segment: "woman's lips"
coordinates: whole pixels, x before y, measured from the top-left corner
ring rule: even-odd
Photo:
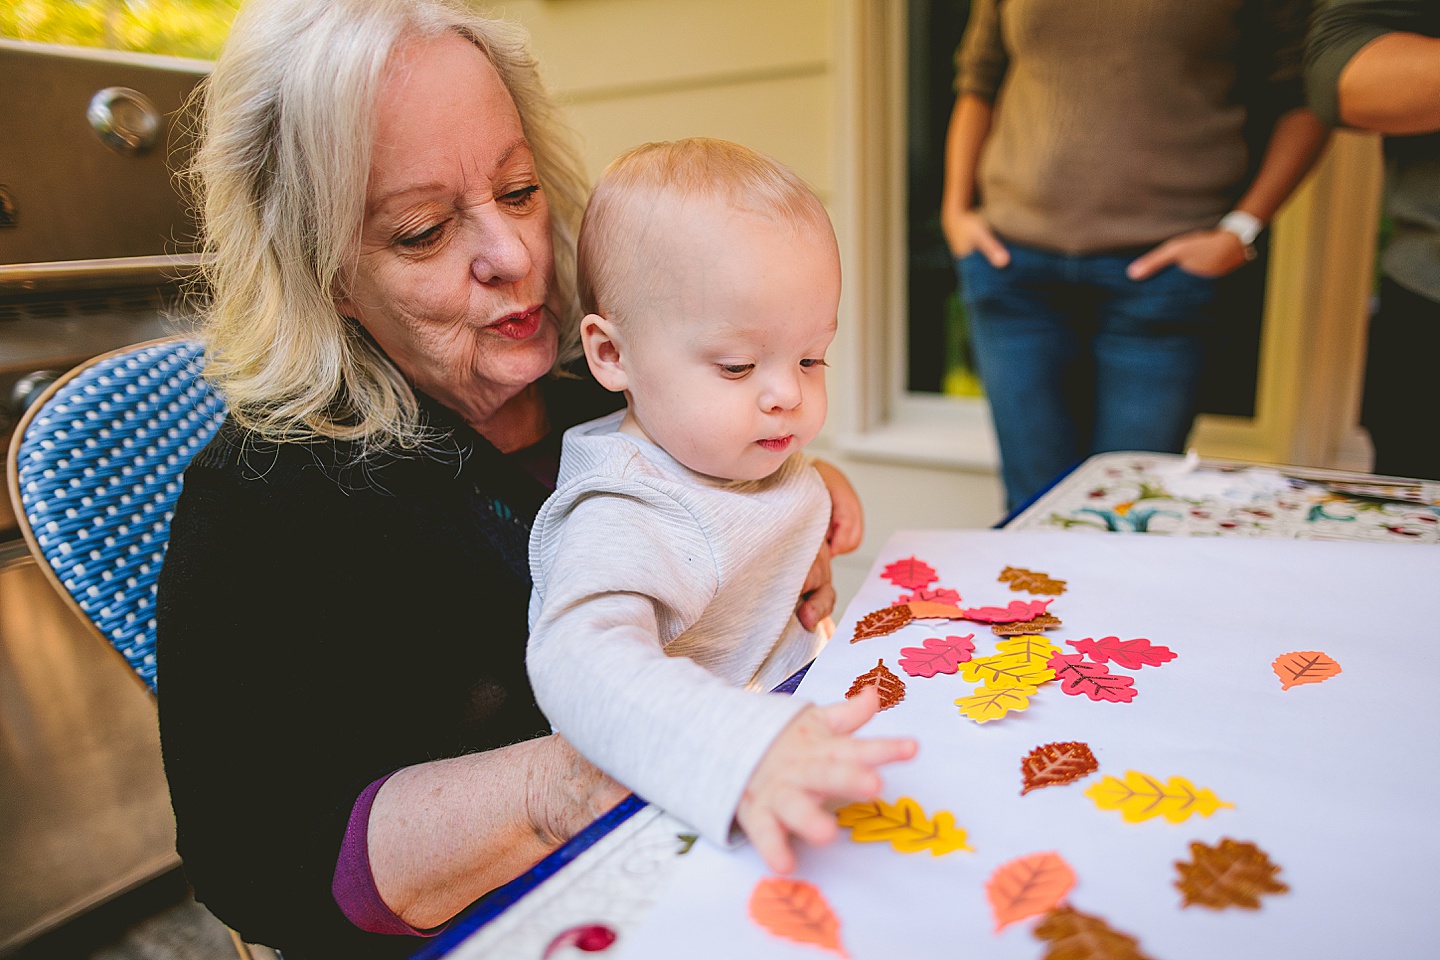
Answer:
[[[538,329],[542,318],[542,306],[537,306],[524,313],[507,317],[492,325],[490,329],[507,338],[515,340],[522,340],[527,339],[534,335]]]
[[[790,445],[793,440],[793,435],[787,435],[782,437],[762,439],[756,442],[767,451],[778,452],[785,450]]]

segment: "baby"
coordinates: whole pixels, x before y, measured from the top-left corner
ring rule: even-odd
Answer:
[[[731,842],[736,824],[774,871],[794,869],[789,836],[824,844],[837,833],[830,807],[879,794],[878,766],[914,755],[913,740],[852,738],[878,707],[874,692],[824,708],[769,691],[814,657],[824,640],[802,627],[792,611],[829,526],[829,497],[821,477],[800,451],[818,434],[826,414],[825,353],[836,331],[841,272],[834,233],[821,203],[793,173],[768,157],[726,141],[695,139],[637,147],[610,164],[586,209],[579,244],[582,346],[597,382],[626,396],[626,410],[566,432],[557,490],[540,511],[531,534],[532,595],[527,663],[538,704],[559,732],[601,769],[719,844]]]

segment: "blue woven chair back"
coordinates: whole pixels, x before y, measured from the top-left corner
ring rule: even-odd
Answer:
[[[221,399],[201,377],[202,347],[193,340],[173,340],[144,345],[98,359],[61,382],[25,427],[16,456],[18,495],[36,547],[64,589],[153,691],[155,687],[155,592],[174,507],[182,486],[182,472],[218,429],[227,412]]]

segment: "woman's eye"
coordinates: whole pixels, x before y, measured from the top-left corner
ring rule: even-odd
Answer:
[[[400,238],[397,243],[401,246],[411,250],[424,250],[439,242],[444,228],[444,222],[433,226],[419,233]]]
[[[505,193],[499,196],[500,201],[510,207],[517,209],[524,209],[533,203],[541,188],[539,184],[533,184]]]
[[[800,365],[804,368],[824,367],[829,366],[823,358],[807,358],[800,361]]]
[[[726,377],[733,378],[739,378],[745,376],[754,368],[754,364],[748,363],[743,364],[720,364],[721,371]]]

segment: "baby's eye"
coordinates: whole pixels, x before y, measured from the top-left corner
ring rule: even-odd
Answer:
[[[801,360],[800,364],[803,368],[824,367],[829,366],[823,358],[807,358]]]
[[[722,374],[728,378],[735,379],[742,378],[754,369],[754,363],[743,363],[739,364],[719,364]]]
[[[400,246],[410,250],[425,250],[435,245],[441,238],[445,224],[442,222],[420,232],[409,236],[399,238],[396,242]]]
[[[519,189],[508,192],[500,195],[499,200],[507,206],[517,210],[523,210],[532,205],[541,188],[539,184],[531,184]]]

